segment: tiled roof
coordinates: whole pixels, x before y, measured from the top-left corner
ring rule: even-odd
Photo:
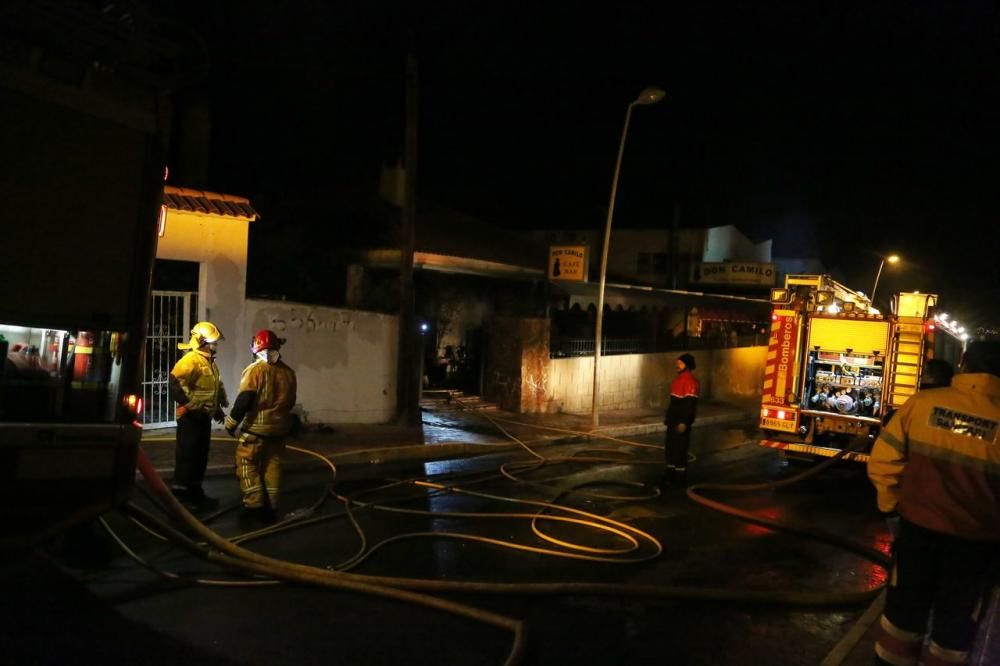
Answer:
[[[168,209],[213,215],[244,218],[254,220],[260,216],[251,206],[247,198],[224,194],[166,185],[164,186],[163,203]]]

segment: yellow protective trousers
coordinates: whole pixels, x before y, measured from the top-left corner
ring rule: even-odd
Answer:
[[[242,494],[243,505],[247,508],[259,508],[267,506],[275,510],[278,505],[281,477],[281,456],[286,446],[286,437],[262,437],[248,433],[242,433],[236,448],[236,472]]]

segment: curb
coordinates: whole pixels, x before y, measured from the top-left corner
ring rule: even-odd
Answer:
[[[432,462],[446,460],[470,458],[518,450],[521,445],[499,439],[497,443],[476,443],[460,442],[436,444],[417,444],[382,447],[340,453],[324,454],[334,465],[346,467],[353,466],[371,468],[375,465],[406,462]],[[665,431],[666,427],[658,421],[601,427],[591,434],[568,434],[532,443],[532,446],[539,447],[586,441],[591,438],[604,436],[617,437],[652,434]],[[744,412],[697,418],[692,427],[699,427],[746,421],[749,417]],[[233,473],[233,463],[221,464],[209,464],[205,474],[213,476]],[[156,467],[160,474],[172,474],[173,467]],[[299,463],[290,463],[285,466],[286,472],[299,467]],[[314,447],[318,452],[322,452],[322,448]]]

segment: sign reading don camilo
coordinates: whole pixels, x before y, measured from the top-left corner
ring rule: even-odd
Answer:
[[[587,281],[587,246],[550,246],[550,252],[548,266],[548,276],[549,280],[579,281],[583,282]]]
[[[774,286],[776,274],[774,263],[736,262],[702,262],[693,264],[691,279],[694,284],[711,284],[745,286]]]

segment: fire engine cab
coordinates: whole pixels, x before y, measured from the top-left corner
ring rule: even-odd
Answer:
[[[866,462],[871,446],[889,415],[917,391],[926,361],[938,357],[957,367],[967,336],[947,315],[936,313],[937,295],[914,292],[893,295],[890,314],[881,313],[866,295],[852,290],[824,275],[787,275],[784,287],[772,289],[771,329],[765,369],[759,425],[765,436],[760,445],[799,455],[831,457],[850,447],[844,458]]]

